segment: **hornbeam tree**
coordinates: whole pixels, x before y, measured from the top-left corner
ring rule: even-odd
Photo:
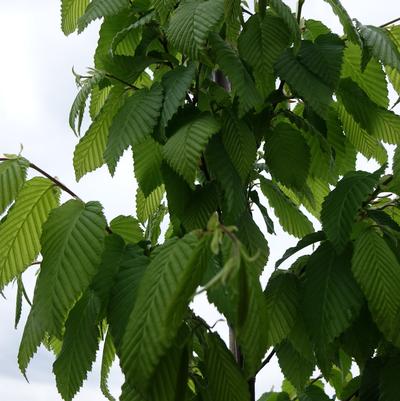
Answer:
[[[62,0],[62,30],[66,35],[84,30],[94,19],[103,19],[93,65],[86,76],[75,74],[79,90],[68,118],[72,129],[78,137],[87,106],[91,124],[78,143],[72,158],[77,180],[106,163],[112,176],[124,151],[132,148],[134,172],[137,183],[136,216],[118,216],[108,223],[98,201],[83,202],[71,189],[20,155],[5,155],[0,165],[0,289],[16,281],[16,326],[24,303],[31,305],[17,357],[23,375],[41,343],[54,353],[53,369],[59,394],[68,401],[78,393],[101,348],[101,390],[107,399],[114,400],[107,383],[112,362],[117,358],[125,379],[120,401],[255,401],[255,378],[276,355],[285,378],[280,391],[263,394],[259,401],[330,401],[323,387],[328,383],[335,389],[335,399],[346,401],[399,401],[400,366],[400,147],[394,152],[392,169],[388,170],[387,144],[400,144],[400,117],[393,112],[388,97],[388,82],[400,95],[400,27],[394,20],[377,28],[352,19],[338,0],[325,0],[340,20],[345,35],[335,34],[320,21],[302,18],[302,0],[294,13],[282,0],[259,0],[251,9],[241,0]],[[262,226],[272,235],[277,224],[300,241],[279,259],[265,289],[259,280],[268,260],[269,250],[264,231],[254,219],[255,210],[263,216]],[[223,316],[230,329],[230,346],[191,307],[192,300],[203,291]],[[25,270],[38,270],[33,300],[29,301],[23,282]],[[373,173],[355,169],[359,153],[381,165]],[[72,198],[60,206],[60,192],[64,191]],[[28,170],[39,173],[27,181]]]

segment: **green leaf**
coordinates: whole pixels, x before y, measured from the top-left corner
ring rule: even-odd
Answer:
[[[323,82],[332,89],[335,89],[338,83],[341,73],[345,43],[337,35],[329,33],[318,37],[314,42],[307,41],[303,41],[298,56],[298,60],[307,68],[312,72]]]
[[[276,262],[275,267],[276,268],[277,268],[285,261],[296,253],[305,248],[318,242],[322,241],[326,239],[325,234],[322,230],[317,232],[313,233],[307,235],[303,238],[293,247],[287,249],[282,257]]]
[[[103,88],[101,88],[98,86],[93,87],[93,88],[90,95],[89,114],[92,120],[94,120],[104,105],[106,101],[109,96],[112,86],[110,85]]]
[[[313,225],[307,218],[284,193],[271,181],[262,177],[260,177],[261,190],[268,200],[283,229],[290,234],[301,239],[304,236],[313,232]]]
[[[122,215],[113,219],[110,223],[110,228],[112,232],[121,236],[127,244],[128,243],[135,244],[143,240],[143,231],[138,222],[134,217],[130,216],[122,216]]]
[[[239,97],[239,116],[242,116],[251,109],[259,106],[262,102],[262,97],[256,88],[253,80],[243,64],[236,51],[217,34],[215,33],[210,35],[210,42],[212,49],[215,53],[216,61],[223,73],[227,75],[232,85],[233,92]]]
[[[165,192],[164,185],[162,185],[153,190],[150,195],[146,197],[140,189],[138,188],[136,196],[136,211],[138,220],[143,223],[149,219],[152,214],[158,209],[160,205]]]
[[[361,43],[359,35],[354,25],[353,24],[352,20],[345,9],[342,5],[339,0],[325,0],[331,7],[333,11],[338,17],[343,27],[343,29],[349,40],[355,44],[360,45]]]
[[[26,269],[36,258],[40,251],[40,238],[42,231],[42,227],[48,216],[51,210],[57,206],[59,202],[60,191],[56,188],[53,182],[47,179],[38,177],[28,180],[18,195],[14,205],[7,215],[7,219],[0,225],[0,288],[2,288]]]
[[[380,400],[385,401],[396,401],[398,397],[398,382],[400,363],[400,357],[397,355],[388,358],[383,364],[380,374]]]
[[[79,18],[77,23],[78,29],[78,33],[80,33],[93,21],[99,18],[115,15],[126,9],[130,6],[129,0],[92,0],[86,9],[84,14]]]
[[[14,328],[17,329],[21,317],[22,311],[22,305],[23,297],[25,289],[22,280],[22,276],[17,277],[17,287],[16,302],[15,313]]]
[[[104,241],[106,224],[101,205],[97,202],[84,203],[76,200],[70,200],[52,212],[44,227],[41,240],[43,260],[35,290],[33,310],[38,309],[41,317],[45,320],[48,332],[60,337],[68,314],[89,284],[100,264]]]
[[[288,380],[298,389],[302,389],[307,382],[311,375],[314,370],[315,364],[306,358],[297,350],[293,346],[288,340],[284,340],[276,349],[279,365],[283,373]]]
[[[95,86],[97,86],[104,77],[104,73],[99,71],[94,71],[92,76],[79,83],[80,89],[76,96],[71,108],[69,116],[69,124],[75,135],[79,136],[88,97]]]
[[[361,69],[362,52],[359,46],[349,43],[348,43],[344,53],[344,59],[342,73],[342,78],[350,78],[359,85],[359,86],[368,96],[373,102],[382,107],[387,108],[389,103],[388,98],[388,92],[386,78],[381,65],[376,60],[372,59],[367,65],[363,72]]]
[[[163,246],[151,262],[144,275],[139,288],[135,305],[130,317],[122,340],[120,360],[123,371],[129,381],[139,389],[146,389],[159,361],[171,344],[181,324],[190,297],[200,281],[199,273],[202,274],[202,264],[198,263],[199,253],[204,245],[194,234],[189,234],[177,241],[172,240]]]
[[[313,41],[321,35],[323,35],[331,33],[331,30],[325,25],[320,21],[312,19],[307,19],[304,23],[305,27],[305,31],[303,34],[304,39]]]
[[[61,28],[64,34],[68,35],[72,33],[76,30],[78,21],[80,17],[84,14],[86,8],[90,0],[61,0]]]
[[[104,153],[104,157],[108,165],[111,174],[114,174],[117,163],[124,150],[129,146],[133,147],[147,139],[153,131],[158,121],[163,100],[162,89],[160,85],[156,84],[150,90],[144,89],[135,92],[125,103],[113,119],[109,132],[109,136],[106,148]]]
[[[226,36],[228,41],[232,43],[236,43],[237,37],[238,37],[241,25],[239,19],[242,13],[241,4],[241,0],[224,0],[224,9],[226,29]]]
[[[104,343],[103,352],[102,357],[100,379],[100,388],[104,396],[110,401],[116,401],[112,395],[109,389],[108,382],[109,374],[113,363],[115,359],[116,352],[112,337],[108,330]]]
[[[287,337],[296,321],[298,306],[300,301],[299,284],[297,277],[291,273],[286,273],[279,271],[274,273],[270,279],[264,292],[266,297],[268,329],[267,333],[269,345],[277,345]]]
[[[296,50],[300,47],[301,37],[299,25],[296,19],[291,10],[283,1],[279,0],[270,0],[269,4],[274,10],[282,19],[286,25],[290,32],[292,36],[292,40],[294,41],[294,47]]]
[[[221,186],[222,192],[223,190],[227,219],[232,223],[236,223],[236,221],[242,214],[246,207],[246,199],[239,175],[236,171],[219,137],[215,136],[210,142],[206,152],[206,158],[207,166],[211,175],[217,179]]]
[[[25,159],[21,157],[17,157],[17,158],[9,160],[4,161],[0,163],[0,215],[4,212],[9,205],[13,202],[21,189],[22,188],[26,178],[27,170],[29,166],[29,162]]]
[[[324,119],[332,102],[332,89],[315,74],[315,71],[312,72],[295,57],[292,49],[289,49],[284,52],[275,65],[277,72],[281,79],[287,82],[292,88],[297,93]],[[323,74],[325,66],[321,64],[318,69],[319,75]]]
[[[304,185],[309,172],[310,162],[310,150],[301,132],[286,123],[279,123],[274,128],[271,135],[265,140],[265,161],[272,176],[283,184],[289,187],[301,189]]]
[[[163,180],[161,172],[161,165],[163,160],[162,155],[162,146],[157,142],[153,138],[149,137],[142,142],[135,145],[133,149],[133,153],[135,173],[135,177],[138,182],[139,187],[145,196],[149,196],[153,191],[163,183]]]
[[[183,104],[188,91],[194,78],[195,72],[195,65],[191,62],[187,67],[183,66],[179,66],[168,72],[162,77],[162,84],[165,92],[163,107],[161,113],[161,126],[166,127],[168,123],[178,110]]]
[[[92,365],[96,358],[100,336],[98,325],[98,315],[100,308],[100,304],[99,300],[93,292],[88,292],[80,299],[71,311],[66,322],[61,352],[58,356],[53,366],[53,370],[56,377],[57,388],[64,400],[71,401],[82,386],[83,382],[87,377],[87,373],[91,370]]]
[[[162,22],[165,22],[168,18],[173,10],[177,1],[178,0],[151,0],[151,2],[156,10],[161,19]]]
[[[383,140],[388,143],[395,144],[400,143],[400,137],[399,133],[400,127],[400,117],[393,112],[377,105],[371,101],[363,90],[355,83],[350,78],[341,80],[339,91],[337,93],[339,98],[344,105],[346,109],[354,118],[356,122],[370,134],[376,138]]]
[[[352,275],[351,270],[351,252],[350,248],[341,254],[336,254],[335,250],[329,242],[325,242],[312,254],[307,263],[303,286],[303,306],[302,311],[309,331],[316,343],[323,347],[329,344],[349,327],[352,321],[358,314],[363,303],[363,295]]]
[[[250,172],[256,159],[257,147],[256,141],[253,133],[247,124],[243,120],[239,120],[233,113],[226,113],[223,119],[222,138],[223,144],[236,170],[240,175],[242,182],[246,182]]]
[[[95,117],[84,137],[82,137],[75,149],[73,162],[76,178],[78,182],[86,173],[93,171],[102,166],[105,162],[103,156],[105,150],[110,127],[113,119],[122,105],[125,99],[123,88],[113,87],[104,104]]]
[[[252,67],[256,83],[262,90],[263,95],[268,95],[275,87],[274,65],[283,51],[287,48],[290,43],[290,34],[283,23],[282,19],[268,14],[263,18],[257,13],[247,21],[239,37],[238,44],[240,56]]]
[[[329,401],[331,400],[325,393],[321,388],[316,385],[310,385],[312,386],[308,386],[305,390],[304,393],[299,396],[299,401]]]
[[[360,401],[373,401],[382,399],[380,392],[380,381],[382,366],[382,358],[378,356],[367,361],[366,365],[362,373],[360,387],[358,392]]]
[[[185,179],[190,186],[192,186],[196,176],[196,172],[198,168],[200,158],[210,138],[220,130],[221,126],[218,120],[208,114],[202,114],[182,127],[170,137],[163,149],[163,155],[168,164]]]
[[[354,254],[352,260],[353,272],[367,299],[372,316],[379,330],[383,333],[387,340],[392,342],[398,346],[400,342],[399,332],[400,294],[398,290],[400,283],[400,268],[398,260],[382,237],[378,233],[371,229],[364,232],[356,241]]]
[[[368,25],[358,24],[358,29],[363,40],[368,49],[376,59],[380,60],[385,66],[387,65],[400,71],[400,52],[394,43],[385,29]]]
[[[336,187],[326,198],[324,202],[321,214],[321,219],[322,225],[327,237],[334,245],[339,252],[343,250],[350,237],[353,225],[358,212],[362,207],[364,202],[377,184],[378,176],[362,171],[355,171],[346,174]]]
[[[387,162],[387,153],[385,149],[378,139],[367,133],[354,119],[351,114],[348,113],[342,104],[338,103],[338,113],[343,126],[343,129],[349,142],[353,145],[355,149],[363,154],[368,159],[373,158],[379,162],[377,163],[383,164]]]
[[[179,6],[171,16],[167,32],[168,39],[177,50],[191,58],[196,59],[205,46],[208,35],[217,25],[223,16],[224,12],[224,0],[210,0],[200,2],[196,0],[188,0],[181,2]]]
[[[206,377],[208,380],[207,392],[211,400],[226,401],[250,401],[250,396],[247,383],[240,370],[231,353],[222,341],[217,334],[210,334],[207,338],[207,345],[205,357],[205,367]]]

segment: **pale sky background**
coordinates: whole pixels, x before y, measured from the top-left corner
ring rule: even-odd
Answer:
[[[67,38],[62,33],[60,27],[60,8],[58,0],[22,0],[16,1],[0,0],[0,47],[3,55],[0,64],[1,87],[0,91],[0,153],[18,153],[21,142],[24,146],[23,155],[49,173],[58,177],[84,200],[99,200],[103,205],[108,219],[120,214],[135,214],[135,187],[131,155],[127,152],[119,164],[115,177],[111,179],[104,167],[84,177],[79,184],[75,182],[72,161],[72,156],[77,140],[68,125],[68,113],[76,92],[75,81],[70,69],[74,66],[77,72],[84,73],[86,68],[92,66],[92,55],[96,45],[99,23],[92,24],[81,36],[72,35]],[[28,369],[29,385],[18,371],[17,354],[26,312],[19,330],[14,331],[15,289],[10,285],[5,292],[7,300],[0,299],[0,401],[60,401],[51,370],[54,357],[41,348]],[[341,0],[351,17],[356,18],[365,24],[379,25],[400,16],[400,2],[396,0]],[[338,34],[342,32],[341,26],[328,5],[322,0],[306,0],[302,14],[307,18],[321,19]],[[270,262],[266,269],[265,278],[272,272],[273,262],[290,246],[297,240],[278,230],[278,237],[268,237],[271,250]],[[98,388],[99,368],[97,363],[80,393],[76,396],[75,401],[105,400]],[[275,360],[263,372],[256,383],[259,395],[273,386],[278,389],[282,378]],[[204,298],[196,300],[196,309],[209,323],[214,323],[219,317],[214,309],[206,306],[206,302]],[[114,366],[111,379],[111,388],[114,395],[119,395],[121,382],[118,366]],[[32,292],[32,275],[27,274],[25,279],[28,289]],[[222,336],[226,338],[226,331],[219,322],[218,326]],[[296,0],[287,0],[287,4],[295,8]],[[264,223],[259,219],[260,227],[265,231]]]

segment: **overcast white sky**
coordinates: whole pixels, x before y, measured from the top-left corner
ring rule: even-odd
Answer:
[[[0,43],[2,55],[0,66],[1,85],[0,100],[0,153],[18,153],[21,142],[24,146],[24,156],[50,173],[57,176],[85,200],[100,200],[104,206],[107,217],[111,218],[119,214],[134,214],[135,206],[134,202],[135,186],[130,155],[126,154],[119,165],[115,177],[111,180],[105,167],[84,177],[79,184],[75,182],[72,163],[72,156],[77,140],[68,126],[68,111],[77,91],[71,71],[72,66],[79,72],[92,65],[92,55],[96,45],[99,23],[94,24],[80,36],[64,37],[60,29],[59,11],[59,0],[43,0],[39,1],[23,0],[16,1],[0,0]],[[53,356],[41,349],[29,368],[28,374],[31,384],[27,383],[18,370],[16,357],[22,330],[13,331],[15,288],[8,288],[6,292],[7,300],[0,299],[0,401],[60,401],[51,372]],[[363,23],[379,25],[400,16],[400,2],[396,0],[342,0],[350,15]],[[321,19],[336,32],[342,33],[337,19],[323,0],[306,0],[302,15],[308,18]],[[98,366],[96,366],[88,381],[77,397],[76,401],[104,400],[98,389]],[[259,393],[267,390],[273,385],[278,386],[281,380],[276,364],[265,370],[256,385]],[[279,241],[270,238],[271,260],[276,260],[295,240],[279,232]],[[196,305],[210,322],[216,321],[219,317],[214,310],[206,308],[204,299],[199,299]],[[118,396],[121,379],[116,366],[112,376],[112,389]],[[288,4],[294,7],[296,0],[287,0]],[[266,270],[271,271],[271,263]],[[33,280],[28,278],[28,285]],[[260,226],[264,227],[260,219]]]

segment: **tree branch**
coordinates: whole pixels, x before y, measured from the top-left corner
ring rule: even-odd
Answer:
[[[378,27],[382,28],[386,27],[400,21],[400,17],[396,18],[381,25]]]
[[[70,195],[74,198],[78,200],[82,201],[82,199],[66,186],[63,184],[57,179],[53,177],[39,167],[33,163],[29,163],[29,167],[37,171],[44,176],[49,179],[57,186]],[[0,162],[5,161],[11,160],[13,159],[7,158],[0,158]]]
[[[271,360],[276,353],[275,349],[273,349],[267,356],[261,364],[261,365],[256,374],[258,374]]]

